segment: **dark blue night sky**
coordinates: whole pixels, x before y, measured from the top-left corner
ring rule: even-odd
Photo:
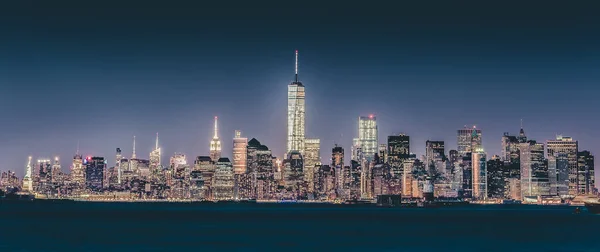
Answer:
[[[423,154],[426,140],[446,140],[446,151],[456,148],[456,130],[473,123],[483,130],[483,143],[488,155],[500,154],[500,140],[503,132],[518,133],[521,118],[529,138],[544,142],[560,133],[579,140],[580,151],[586,149],[600,156],[600,119],[598,115],[600,87],[600,19],[592,5],[548,2],[512,2],[453,4],[437,1],[422,4],[381,2],[285,6],[280,3],[214,4],[170,1],[158,2],[104,1],[93,4],[86,1],[15,1],[0,6],[0,170],[15,170],[22,176],[28,154],[37,158],[59,155],[66,171],[79,139],[82,154],[104,156],[113,164],[115,148],[121,147],[127,157],[131,154],[132,136],[138,136],[138,157],[147,157],[154,145],[154,134],[159,131],[164,161],[175,152],[182,152],[191,157],[208,154],[214,115],[219,116],[224,156],[231,156],[233,131],[239,128],[244,136],[257,138],[281,157],[285,150],[287,85],[293,78],[294,49],[300,50],[300,80],[307,86],[306,136],[321,138],[321,157],[327,163],[334,143],[342,144],[349,156],[351,139],[357,135],[357,116],[373,113],[378,119],[380,143],[384,143],[388,135],[403,132],[411,136],[412,153]]]

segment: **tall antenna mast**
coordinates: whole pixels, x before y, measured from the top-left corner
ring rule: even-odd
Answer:
[[[521,129],[523,129],[523,119],[521,119]]]
[[[133,146],[132,159],[136,159],[136,138],[137,137],[133,136]]]
[[[76,155],[79,155],[80,145],[80,140],[78,140],[77,144]]]
[[[214,133],[214,137],[215,139],[218,138],[218,123],[217,125],[218,118],[219,117],[215,116]]]
[[[298,50],[295,50],[295,82],[298,82]]]
[[[157,131],[156,135],[155,150],[159,149],[158,148],[158,144],[159,138],[158,133]]]

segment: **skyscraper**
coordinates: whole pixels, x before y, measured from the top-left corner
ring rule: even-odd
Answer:
[[[248,139],[241,137],[241,131],[235,130],[235,135],[233,139],[233,168],[235,174],[242,174],[246,173],[247,167],[247,151]]]
[[[284,161],[285,165],[284,170],[284,180],[286,188],[296,188],[304,179],[304,174],[303,169],[304,165],[304,161],[303,157],[301,153],[297,151],[293,151],[288,154],[288,158]]]
[[[479,147],[482,147],[482,131],[474,126],[471,128],[466,127],[463,129],[458,130],[457,141],[458,139],[458,154],[461,156],[465,156],[466,154],[471,152]]]
[[[305,143],[304,166],[304,179],[308,182],[309,188],[308,186],[309,192],[313,192],[314,177],[315,167],[317,164],[321,164],[320,147],[320,139],[305,139]]]
[[[547,150],[547,156],[555,156],[560,153],[563,153],[567,155],[569,171],[569,193],[572,197],[581,193],[579,192],[585,191],[585,188],[579,188],[578,175],[578,163],[577,159],[578,149],[578,142],[567,136],[558,135],[555,140],[546,140]]]
[[[582,151],[578,153],[578,174],[577,178],[578,184],[578,194],[591,194],[595,192],[595,181],[594,160],[594,156],[588,151]]]
[[[544,144],[531,140],[520,144],[520,170],[522,197],[536,197],[542,195],[550,195],[550,182],[548,176],[548,170],[544,161]]]
[[[216,163],[216,168],[214,176],[214,200],[234,200],[234,175],[233,168],[232,164],[228,158],[220,158]]]
[[[295,81],[294,81],[288,85],[288,103],[287,126],[287,144],[286,153],[290,153],[292,151],[299,151],[302,155],[304,152],[305,130],[305,86],[298,79],[298,51],[296,50],[295,54],[296,58],[295,69]]]
[[[559,153],[552,156],[548,156],[548,172],[550,187],[550,195],[556,196],[567,197],[569,196],[569,167],[568,158],[567,154],[563,153]]]
[[[155,147],[153,151],[151,151],[149,157],[151,158],[149,159],[150,163],[149,168],[152,173],[156,172],[160,167],[161,157],[161,148],[159,148],[159,142],[158,133],[156,133]]]
[[[403,169],[402,165],[410,156],[410,139],[408,135],[402,134],[397,135],[388,136],[387,143],[388,152],[387,153],[387,162],[390,164],[391,168],[392,175],[399,177]]]
[[[487,182],[486,157],[486,153],[481,148],[477,148],[472,154],[472,183],[473,187],[472,192],[472,197],[479,200],[483,200],[487,198]]]
[[[217,162],[221,156],[221,143],[218,134],[218,118],[216,115],[214,118],[214,135],[211,141],[210,142],[210,155],[211,159],[215,162]]]
[[[426,164],[428,167],[432,164],[434,164],[438,161],[443,161],[445,158],[445,152],[444,141],[431,141],[427,140],[426,143]]]
[[[96,192],[100,192],[103,188],[104,178],[104,172],[106,167],[106,163],[104,157],[88,157],[82,162],[86,166],[85,171],[85,176],[86,188]]]
[[[360,116],[359,119],[359,138],[358,136],[359,145],[365,158],[369,161],[373,160],[374,156],[378,151],[378,130],[376,122],[376,118],[373,114],[368,116]]]

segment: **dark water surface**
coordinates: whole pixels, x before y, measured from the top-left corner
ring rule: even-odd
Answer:
[[[180,204],[106,203],[18,203],[2,202],[0,206],[0,251],[213,251],[217,250],[252,251],[323,251],[327,250],[374,251],[600,251],[600,215],[593,215],[584,210],[580,215],[573,215],[573,207],[507,206],[466,206],[451,208],[427,209],[396,209],[364,206],[285,204],[215,204],[200,205]]]

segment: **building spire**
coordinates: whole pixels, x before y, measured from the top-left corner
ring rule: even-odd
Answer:
[[[295,82],[298,82],[298,50],[295,50]]]
[[[133,136],[133,148],[132,155],[132,159],[136,159],[136,138],[137,137]]]
[[[159,148],[158,145],[159,140],[158,131],[156,134],[155,151],[156,150]]]
[[[215,116],[214,129],[214,137],[212,138],[217,139],[218,137],[218,118],[219,117]]]
[[[76,155],[79,155],[80,145],[80,140],[78,140],[77,144]]]

